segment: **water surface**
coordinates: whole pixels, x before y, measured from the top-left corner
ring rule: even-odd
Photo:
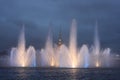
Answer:
[[[47,68],[0,68],[0,80],[120,80],[120,69],[116,68],[118,69],[111,68],[107,69],[106,68],[98,69],[99,68],[93,69],[67,69],[63,68],[65,69]]]

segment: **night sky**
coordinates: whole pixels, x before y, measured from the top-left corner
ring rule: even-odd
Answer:
[[[97,19],[99,30],[99,34],[101,45],[102,48],[107,47],[109,47],[114,51],[118,53],[120,52],[120,0],[0,0],[0,51],[13,47],[17,46],[18,38],[21,28],[21,27],[24,23],[25,26],[26,40],[27,47],[29,45],[33,45],[37,49],[44,47],[46,39],[49,29],[51,29],[52,30],[54,43],[58,42],[57,41],[59,31],[61,25],[63,36],[63,40],[66,45],[68,45],[69,37],[69,32],[72,19],[75,18],[77,22],[78,38],[78,44],[79,48],[83,43],[88,44],[88,46],[92,45],[93,44],[94,30],[95,24]]]

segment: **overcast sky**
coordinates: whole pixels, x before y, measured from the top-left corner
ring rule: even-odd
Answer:
[[[0,0],[0,50],[8,49],[17,45],[19,33],[22,25],[23,24],[25,25],[26,41],[27,46],[29,45],[33,45],[38,49],[44,46],[48,31],[49,28],[52,28],[54,42],[56,43],[58,33],[61,25],[62,29],[64,44],[68,44],[69,38],[69,31],[72,19],[75,18],[77,22],[78,38],[78,46],[80,46],[85,43],[86,44],[91,45],[93,42],[94,32],[94,28],[96,20],[98,21],[99,31],[99,35],[102,49],[103,48],[105,47],[109,47],[113,50],[118,51],[120,52],[120,0]]]

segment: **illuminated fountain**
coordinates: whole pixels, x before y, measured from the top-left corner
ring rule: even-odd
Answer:
[[[66,46],[66,45],[62,43],[62,35],[60,31],[58,42],[58,44],[53,45],[52,35],[50,31],[48,34],[48,36],[46,41],[45,48],[44,48],[40,50],[36,51],[33,46],[30,46],[27,50],[25,46],[25,41],[24,26],[21,32],[17,48],[12,48],[11,53],[10,59],[11,63],[11,66],[26,67],[58,67],[75,68],[80,68],[97,67],[110,67],[110,63],[109,65],[110,59],[110,48],[102,49],[101,51],[100,45],[98,33],[98,26],[96,22],[95,32],[94,41],[94,45],[91,46],[93,47],[89,47],[85,44],[84,44],[79,48],[78,49],[77,42],[77,24],[75,19],[73,19],[71,27],[70,34],[69,46]],[[41,64],[39,65],[35,64],[37,63]]]
[[[76,20],[74,19],[72,23],[71,29],[70,33],[71,31],[70,36],[70,40],[69,47],[69,51],[70,59],[71,67],[73,67],[73,68],[78,66],[78,60],[77,47],[77,33],[76,29],[77,23],[76,25]]]
[[[51,66],[51,67],[56,65],[56,62],[55,57],[56,59],[54,52],[53,44],[52,39],[51,32],[49,32],[46,43],[45,49],[42,49],[40,53],[41,55],[41,59],[40,59],[43,67],[44,66]]]
[[[35,55],[36,52],[33,46],[30,46],[26,51],[25,42],[25,38],[24,29],[24,25],[23,28],[21,31],[20,38],[19,36],[18,46],[16,48],[12,48],[11,51],[10,59],[11,65],[11,66],[24,67],[28,67],[26,66],[32,67],[36,66],[36,53]]]
[[[96,58],[95,59],[95,66],[98,67],[100,66],[100,59],[99,61],[100,57],[100,44],[98,34],[98,25],[96,21],[95,31],[94,44],[93,54],[94,54]]]

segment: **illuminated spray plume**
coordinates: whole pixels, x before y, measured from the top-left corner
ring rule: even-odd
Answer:
[[[71,29],[70,33],[71,31],[70,36],[70,41],[69,45],[70,43],[69,50],[70,54],[69,52],[71,60],[71,65],[74,69],[75,66],[76,68],[78,64],[77,55],[77,33],[76,29],[77,23],[76,25],[76,20],[74,19],[72,23]]]
[[[10,59],[11,65],[11,66],[24,67],[28,67],[26,66],[32,67],[36,66],[36,52],[33,46],[31,46],[27,49],[26,50],[25,39],[24,26],[23,26],[20,34],[18,42],[18,46],[16,48],[12,48],[11,51]]]
[[[25,38],[24,27],[22,28],[19,39],[17,47],[11,49],[10,61],[11,65],[11,66],[22,67],[58,67],[75,68],[80,68],[97,67],[110,67],[109,60],[110,62],[110,48],[102,49],[101,51],[100,44],[98,33],[98,26],[97,21],[95,27],[94,45],[91,46],[93,47],[88,47],[87,44],[83,44],[79,49],[77,46],[77,23],[75,19],[73,19],[70,31],[70,35],[69,46],[66,46],[62,41],[62,34],[60,31],[60,36],[58,40],[58,44],[54,45],[53,44],[52,33],[50,32],[49,31],[47,39],[46,41],[45,48],[43,48],[40,50],[35,50],[33,46],[31,46],[27,49],[26,50],[25,42]]]
[[[100,66],[99,56],[100,58],[100,44],[98,34],[98,24],[96,20],[95,31],[94,44],[94,51],[96,59],[95,62],[96,60],[95,64],[97,68],[98,67]]]

